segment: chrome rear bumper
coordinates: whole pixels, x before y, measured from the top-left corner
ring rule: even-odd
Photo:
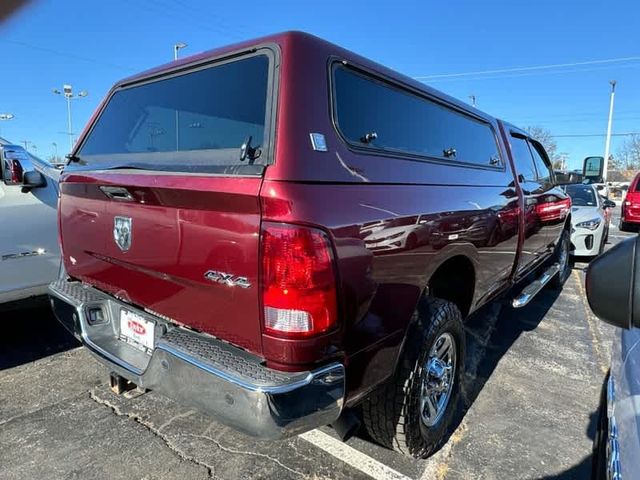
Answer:
[[[313,371],[289,373],[270,369],[264,366],[258,357],[213,337],[175,326],[160,317],[137,309],[93,288],[80,283],[58,280],[49,286],[52,307],[59,321],[78,338],[97,358],[114,372],[144,388],[156,390],[179,402],[199,409],[235,429],[256,437],[274,439],[292,436],[335,421],[341,413],[345,391],[345,370],[342,364],[334,363]],[[119,310],[124,307],[156,323],[155,348],[150,356],[119,339]],[[104,314],[104,322],[89,322],[90,309],[101,309]]]

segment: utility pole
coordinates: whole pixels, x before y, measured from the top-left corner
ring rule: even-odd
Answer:
[[[72,120],[71,109],[71,100],[73,99],[86,97],[88,95],[87,91],[83,90],[76,95],[74,95],[72,86],[67,84],[63,85],[63,91],[56,89],[51,90],[53,93],[59,95],[64,95],[67,105],[68,137],[69,135],[69,145],[70,153],[73,148],[74,141],[73,140]]]
[[[610,100],[610,104],[608,122],[606,139],[605,146],[604,162],[603,173],[603,179],[606,183],[607,178],[610,149],[611,135],[613,115],[614,106],[615,88],[617,83],[616,80],[612,80],[609,82],[611,86]]]

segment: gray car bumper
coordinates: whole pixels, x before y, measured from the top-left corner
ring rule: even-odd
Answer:
[[[260,358],[210,336],[174,326],[165,319],[131,307],[100,291],[77,282],[59,280],[50,285],[51,304],[58,320],[78,338],[103,363],[113,371],[141,387],[159,391],[171,398],[216,417],[222,422],[240,431],[256,437],[274,439],[292,436],[335,421],[341,413],[345,390],[344,365],[333,363],[317,370],[291,373],[273,370],[263,366]],[[155,323],[155,348],[150,356],[119,339],[119,314],[121,307],[134,312]],[[105,319],[100,322],[89,322],[90,309],[101,309]]]

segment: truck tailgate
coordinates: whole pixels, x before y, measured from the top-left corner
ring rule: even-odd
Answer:
[[[153,174],[144,171],[120,170],[111,172],[80,172],[66,175],[61,182],[60,230],[65,266],[69,275],[141,308],[175,322],[216,336],[257,354],[261,354],[258,276],[260,213],[258,196],[262,177],[220,177],[195,175]]]

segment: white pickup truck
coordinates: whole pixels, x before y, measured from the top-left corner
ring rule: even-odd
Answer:
[[[9,306],[21,305],[22,301],[47,294],[47,285],[57,277],[60,266],[60,252],[57,233],[57,207],[59,170],[25,151],[21,146],[10,144],[0,138],[0,217],[2,225],[0,229],[0,308],[4,309]]]

